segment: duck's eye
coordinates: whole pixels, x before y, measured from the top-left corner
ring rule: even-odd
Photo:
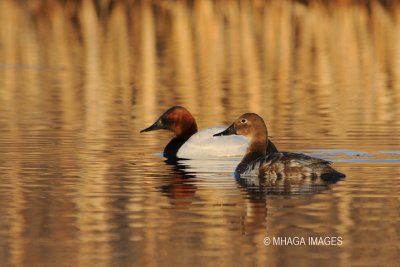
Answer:
[[[247,120],[245,119],[241,119],[240,123],[241,122],[243,124],[247,122]]]

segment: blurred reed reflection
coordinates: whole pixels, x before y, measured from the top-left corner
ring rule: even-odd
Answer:
[[[188,106],[195,115],[200,115],[204,124],[227,122],[239,113],[250,110],[265,115],[275,131],[286,129],[296,121],[301,121],[295,131],[310,137],[322,132],[330,135],[344,136],[347,129],[366,127],[372,122],[391,123],[399,120],[398,102],[400,86],[399,59],[399,8],[396,4],[387,9],[377,2],[370,3],[368,8],[363,5],[322,5],[313,1],[307,5],[289,1],[272,2],[195,1],[190,5],[183,1],[165,1],[158,3],[139,1],[113,3],[107,13],[99,12],[91,0],[64,4],[58,1],[50,1],[46,4],[23,5],[7,0],[1,3],[1,24],[0,39],[2,43],[0,58],[3,63],[1,75],[3,86],[1,101],[6,104],[8,113],[15,107],[25,107],[26,112],[51,105],[60,107],[65,128],[76,123],[80,116],[84,115],[83,126],[97,130],[106,128],[105,123],[112,118],[115,101],[122,101],[117,106],[137,118],[133,123],[146,124],[159,112],[172,103]],[[325,120],[326,124],[316,124],[308,118],[316,113]],[[18,91],[14,81],[19,78],[25,82]],[[28,106],[20,104],[24,97],[30,98]],[[281,108],[288,102],[293,104],[290,110]],[[51,97],[57,92],[62,92],[58,99]]]
[[[307,266],[316,265],[335,266],[396,264],[399,251],[399,184],[398,152],[400,148],[399,100],[400,94],[400,5],[393,1],[358,4],[348,0],[327,4],[319,1],[40,1],[1,0],[0,5],[0,177],[0,266],[93,266],[137,266],[218,265],[246,266],[285,265]],[[170,138],[166,132],[139,136],[139,130],[148,125],[168,106],[185,105],[196,118],[201,128],[230,122],[243,112],[257,112],[265,118],[274,141],[282,150],[327,149],[355,150],[378,155],[373,157],[338,156],[337,168],[348,175],[347,181],[333,185],[306,185],[307,194],[268,195],[260,188],[241,184],[233,179],[229,167],[234,161],[220,163],[216,171],[201,171],[195,166],[179,166],[167,164],[157,155]],[[344,236],[344,247],[265,247],[261,241],[266,236]],[[299,187],[282,187],[289,192]],[[380,151],[395,152],[381,156]]]

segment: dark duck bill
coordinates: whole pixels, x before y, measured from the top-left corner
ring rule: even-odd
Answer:
[[[224,136],[235,135],[237,134],[236,131],[234,124],[233,124],[230,126],[225,130],[219,133],[213,135],[214,137],[217,136]]]
[[[152,131],[164,129],[168,129],[167,125],[162,121],[162,117],[160,117],[154,124],[140,131],[140,133]]]

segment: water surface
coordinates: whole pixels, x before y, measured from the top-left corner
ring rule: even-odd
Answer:
[[[191,4],[180,1],[114,3],[107,9],[97,8],[88,1],[75,5],[51,1],[42,5],[24,5],[9,1],[0,2],[0,266],[7,266],[368,266],[394,266],[399,263],[400,247],[400,105],[400,7],[344,5],[329,7],[280,1],[250,3],[195,1]],[[242,113],[252,111],[264,117],[273,140],[280,150],[302,152],[334,161],[336,169],[347,174],[346,180],[330,184],[317,181],[271,186],[255,181],[237,181],[231,174],[239,158],[168,163],[160,155],[171,134],[162,131],[143,134],[138,132],[153,123],[163,111],[173,105],[184,105],[196,118],[200,129],[216,125],[227,125]],[[267,237],[341,237],[344,243],[339,246],[265,246],[263,240]]]

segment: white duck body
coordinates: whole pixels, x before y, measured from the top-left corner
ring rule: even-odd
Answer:
[[[180,148],[177,153],[177,158],[194,159],[216,158],[223,157],[235,157],[244,155],[249,144],[249,139],[243,136],[238,135],[234,135],[222,137],[213,137],[213,135],[220,132],[227,128],[224,126],[215,126],[200,131],[190,137]]]

